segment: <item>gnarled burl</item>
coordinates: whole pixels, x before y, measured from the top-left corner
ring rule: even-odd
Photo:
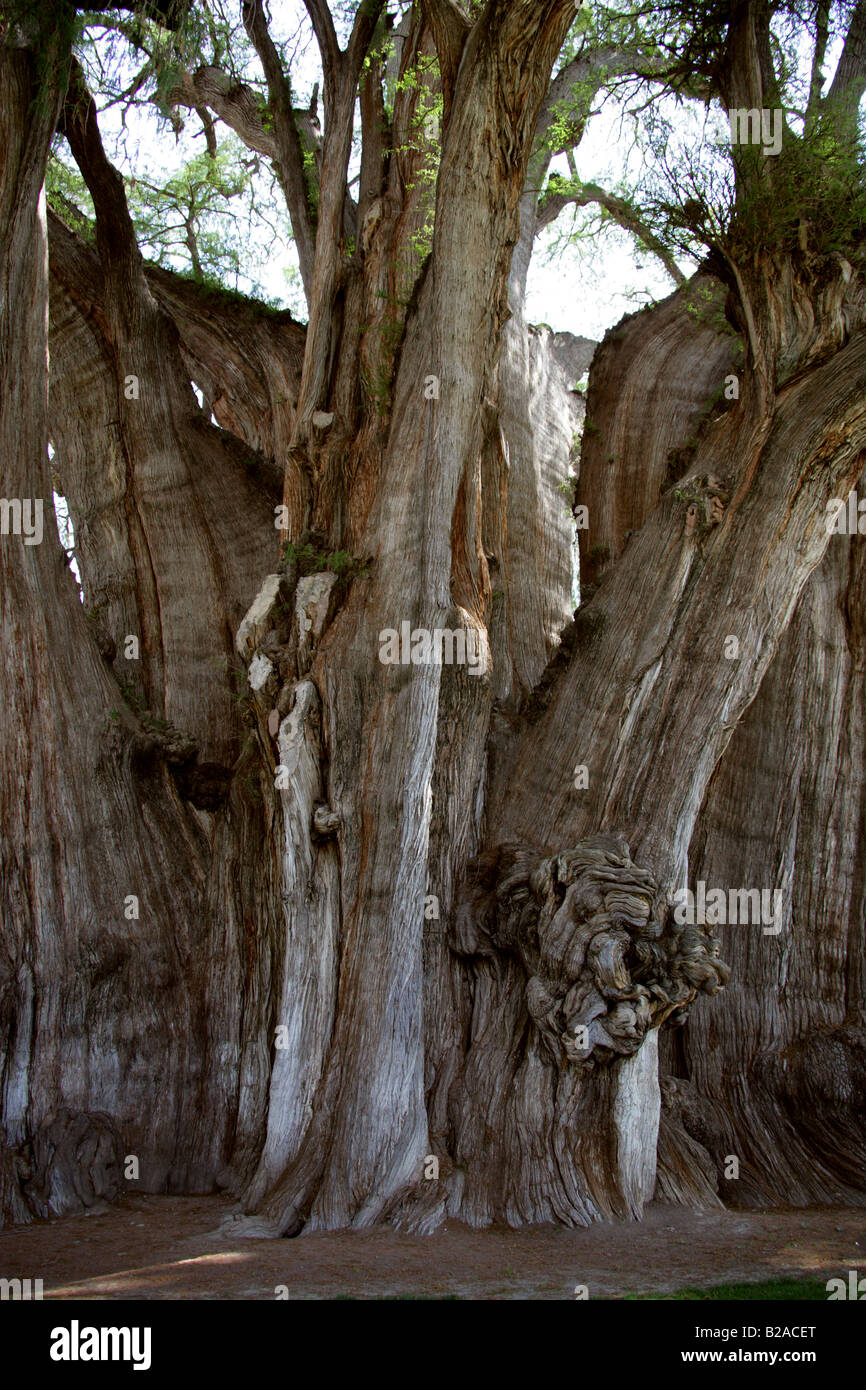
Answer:
[[[503,845],[479,858],[458,916],[452,946],[462,955],[481,955],[504,952],[519,960],[526,975],[526,1008],[553,1061],[590,1067],[637,1052],[649,1029],[667,1021],[682,1023],[699,991],[715,994],[728,981],[729,969],[718,957],[718,942],[705,930],[675,922],[669,902],[650,871],[633,863],[624,837],[604,834],[584,838],[573,848],[547,858],[519,845]]]

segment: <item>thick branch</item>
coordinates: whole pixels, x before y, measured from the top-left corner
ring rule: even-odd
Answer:
[[[562,151],[554,148],[550,132],[554,122],[567,108],[572,108],[568,123],[568,140],[554,142],[567,151],[579,143],[594,99],[607,73],[613,70],[628,70],[630,59],[637,51],[602,48],[588,55],[573,59],[556,76],[550,84],[539,115],[521,198],[521,233],[512,264],[512,296],[519,284],[524,292],[536,227],[537,205],[552,155]],[[583,88],[578,98],[576,90],[581,83]]]
[[[339,56],[339,65],[329,104],[326,66],[326,118],[321,173],[315,271],[311,296],[306,358],[298,409],[299,443],[307,435],[314,412],[323,406],[329,385],[334,328],[333,307],[344,267],[340,243],[346,208],[348,163],[351,149],[356,95],[360,72],[385,0],[362,0],[346,51]],[[307,0],[311,15],[316,10],[320,27],[324,22],[321,5]]]
[[[356,83],[386,0],[362,0],[356,15],[345,55],[351,82]]]
[[[856,116],[860,101],[866,89],[866,0],[859,0],[852,17],[834,79],[826,100],[826,105],[835,107],[856,128]]]
[[[231,129],[235,132],[247,147],[275,161],[278,155],[277,144],[271,132],[265,130],[262,122],[260,101],[254,90],[245,84],[235,81],[220,68],[206,65],[197,69],[195,73],[183,72],[177,84],[168,95],[170,105],[182,105],[194,110],[207,106]]]
[[[642,219],[634,207],[626,200],[605,190],[593,183],[586,183],[578,190],[550,193],[540,203],[537,216],[536,234],[553,221],[566,206],[584,207],[595,203],[605,210],[614,222],[637,237],[662,263],[668,273],[677,285],[683,284],[686,278],[669,250]]]
[[[115,303],[128,318],[134,314],[137,290],[133,268],[140,264],[141,257],[127,204],[123,178],[107,158],[101,141],[95,103],[86,87],[79,64],[73,58],[68,89],[58,128],[66,137],[93,200],[96,216],[96,234],[97,246],[105,275],[113,283]]]
[[[315,227],[306,187],[301,143],[293,112],[290,87],[283,70],[280,58],[269,32],[260,0],[244,0],[243,19],[246,31],[260,59],[267,83],[273,119],[278,177],[285,194],[298,253],[302,278],[308,302],[311,296],[315,248]]]
[[[456,0],[422,0],[422,12],[432,31],[440,68],[443,102],[443,123],[447,121],[458,70],[465,42],[472,23]]]
[[[359,184],[357,226],[362,229],[367,214],[374,202],[382,193],[387,165],[385,149],[391,142],[381,80],[381,68],[379,64],[371,65],[364,74],[360,88],[360,107],[362,135],[360,177]]]
[[[586,98],[581,102],[576,124],[581,134],[594,96],[608,78],[629,74],[639,77],[663,79],[665,70],[665,60],[661,54],[647,49],[645,45],[636,44],[617,47],[609,46],[600,48],[589,54],[574,58],[556,76],[551,83],[539,120],[536,139],[539,144],[545,140],[556,117],[568,103],[574,103],[574,90],[580,83],[588,83]],[[561,148],[550,148],[549,154],[559,153]]]
[[[555,153],[569,153],[580,141],[596,95],[609,76],[632,74],[636,76],[665,78],[662,56],[639,45],[629,45],[620,48],[604,47],[569,62],[551,82],[540,113],[524,185],[521,216],[528,253],[535,231],[534,222],[537,204],[549,163]],[[554,123],[569,111],[564,138],[552,139],[551,132]]]
[[[291,109],[290,93],[276,58],[275,84],[278,73],[286,89],[288,113],[278,119],[274,88],[269,84],[275,127],[273,131],[266,130],[262,120],[260,100],[254,90],[245,84],[233,81],[223,70],[212,66],[202,66],[194,73],[184,72],[167,98],[172,105],[182,105],[198,111],[206,105],[235,132],[247,147],[271,160],[285,199],[299,256],[302,277],[308,302],[311,288],[315,233],[304,176],[301,145],[296,116]],[[302,113],[300,120],[311,125],[308,113]]]
[[[205,106],[200,106],[195,108],[202,125],[205,137],[207,151],[211,158],[216,158],[217,152],[217,143],[215,131],[215,124],[212,116]]]
[[[325,83],[325,99],[326,117],[333,103],[342,57],[329,8],[325,0],[305,0],[305,5],[313,26],[320,52]]]

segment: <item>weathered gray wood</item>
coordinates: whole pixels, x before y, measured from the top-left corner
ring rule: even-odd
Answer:
[[[845,567],[828,549],[824,506],[858,480],[866,447],[866,340],[859,270],[839,254],[813,261],[781,243],[742,261],[720,254],[734,336],[694,324],[686,298],[708,275],[620,327],[593,359],[579,498],[589,505],[586,602],[570,625],[571,532],[561,494],[581,409],[570,389],[594,346],[527,326],[523,302],[553,64],[574,13],[570,0],[492,0],[476,23],[458,22],[430,0],[402,30],[401,72],[439,53],[444,113],[431,254],[421,247],[431,199],[411,82],[395,98],[388,157],[369,71],[363,80],[364,156],[357,246],[345,252],[346,164],[356,89],[377,6],[364,8],[344,56],[320,25],[328,72],[310,330],[255,313],[208,312],[203,294],[141,264],[119,179],[102,152],[94,108],[75,75],[62,123],[97,206],[96,251],[52,224],[50,418],[47,411],[45,228],[39,189],[65,83],[64,53],[36,122],[30,116],[36,80],[27,52],[2,50],[3,342],[9,353],[0,434],[9,495],[49,497],[48,418],[97,622],[86,618],[53,531],[38,548],[2,537],[3,858],[0,1011],[3,1046],[3,1216],[72,1209],[113,1195],[117,1154],[138,1154],[146,1190],[234,1190],[247,1233],[287,1234],[391,1220],[425,1231],[450,1214],[475,1224],[638,1215],[654,1188],[670,1200],[717,1201],[719,1157],[743,1149],[747,1199],[860,1197],[859,1148],[847,1099],[862,1083],[862,875],[850,847],[862,834],[860,563],[852,540]],[[710,932],[676,923],[670,897],[693,873],[750,876],[790,874],[790,938],[727,940],[735,972],[720,1005],[708,999],[729,975]],[[403,625],[477,640],[476,664],[383,664],[380,633]],[[720,88],[738,106],[760,91],[748,5],[735,19]],[[124,699],[124,631],[141,634],[141,667]],[[711,410],[741,341],[740,397]],[[200,383],[222,431],[199,411],[189,378]],[[791,1116],[809,1104],[817,1117],[794,1141]],[[828,735],[806,733],[809,710],[827,716]],[[743,845],[739,824],[748,807],[755,841]],[[658,1035],[693,1009],[685,1032]],[[791,777],[782,732],[797,742]]]
[[[669,1063],[695,1087],[712,1121],[700,1139],[711,1156],[724,1202],[739,1205],[863,1201],[864,1141],[858,1100],[864,1069],[863,840],[863,661],[864,561],[861,536],[833,535],[824,561],[812,577],[753,705],[736,731],[709,788],[689,852],[689,877],[713,884],[765,883],[784,892],[778,935],[740,924],[717,927],[722,951],[732,966],[735,985],[711,1019],[699,1007]],[[725,1179],[727,1155],[740,1157],[739,1177]]]

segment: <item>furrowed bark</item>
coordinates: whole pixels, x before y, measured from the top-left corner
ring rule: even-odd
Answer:
[[[28,52],[2,50],[4,236],[2,334],[16,362],[4,381],[2,429],[8,495],[42,498],[44,534],[32,547],[18,534],[3,535],[2,681],[4,710],[2,912],[5,927],[0,1003],[3,1037],[3,1218],[64,1214],[132,1190],[207,1191],[251,1175],[263,1138],[269,1057],[264,1046],[275,1006],[269,990],[284,947],[271,928],[279,912],[279,853],[269,856],[272,783],[241,738],[244,727],[231,705],[219,728],[196,739],[157,716],[184,703],[184,691],[173,691],[171,662],[151,665],[168,673],[163,709],[147,712],[125,694],[106,657],[122,670],[124,632],[146,637],[172,621],[171,576],[159,570],[160,521],[147,509],[156,465],[163,480],[179,465],[178,433],[208,471],[186,485],[196,502],[186,517],[188,554],[194,537],[221,552],[220,600],[243,612],[250,599],[242,590],[275,538],[272,503],[246,484],[235,446],[201,420],[175,343],[137,276],[134,255],[125,262],[120,286],[82,251],[70,289],[55,281],[52,323],[52,433],[79,534],[84,583],[105,597],[107,647],[98,648],[53,525],[48,453],[47,248],[42,184],[48,147],[65,85],[65,56],[57,56],[52,85]],[[126,367],[142,365],[140,388],[175,370],[142,407],[155,428],[149,457],[127,445],[139,436],[124,414]],[[226,689],[211,663],[227,651],[218,629],[208,656],[207,681]],[[230,768],[206,760],[227,739]],[[184,612],[192,639],[201,616],[188,601]],[[138,546],[131,536],[153,524],[153,545]],[[159,416],[159,404],[181,396],[183,409]],[[226,522],[226,492],[235,493],[233,524]],[[248,524],[241,519],[246,505],[261,512]]]
[[[484,548],[491,576],[491,634],[494,692],[503,709],[512,711],[525,701],[559,647],[560,637],[573,615],[574,533],[571,500],[577,463],[576,436],[584,417],[583,399],[572,389],[590,366],[596,346],[591,340],[529,327],[525,311],[526,280],[536,226],[537,192],[525,187],[521,203],[520,235],[512,260],[508,288],[509,317],[504,327],[498,368],[496,412],[489,408],[482,484],[484,499]]]
[[[587,507],[588,525],[579,533],[581,593],[588,600],[607,571],[618,561],[631,535],[640,529],[665,489],[674,488],[693,463],[698,448],[700,428],[711,412],[718,414],[729,405],[723,391],[738,389],[729,380],[742,358],[741,344],[723,318],[726,289],[711,276],[700,274],[658,306],[624,320],[608,334],[593,360],[581,454],[580,475],[576,490],[576,505]]]
[[[475,1224],[638,1215],[654,1190],[678,1201],[717,1201],[720,1160],[741,1152],[747,1199],[766,1200],[783,1181],[799,1196],[856,1198],[858,1154],[844,1100],[860,1084],[862,978],[839,952],[860,950],[861,879],[838,845],[862,829],[862,787],[829,805],[836,782],[860,762],[859,562],[832,569],[824,507],[860,476],[866,439],[866,350],[859,271],[848,259],[770,246],[738,261],[732,239],[711,260],[727,289],[705,274],[610,336],[593,361],[578,502],[589,506],[582,609],[569,627],[571,525],[563,496],[580,405],[571,390],[593,346],[526,326],[523,291],[556,106],[589,66],[548,77],[575,10],[570,0],[492,1],[474,23],[446,0],[417,7],[401,29],[401,82],[386,140],[378,58],[361,78],[363,152],[356,245],[345,243],[348,147],[361,68],[382,6],[363,4],[342,54],[325,4],[308,0],[324,63],[326,120],[310,329],[207,302],[201,290],[140,263],[118,175],[106,162],[86,94],[67,104],[66,128],[97,205],[97,252],[52,226],[50,435],[76,527],[85,593],[99,602],[103,626],[85,620],[56,541],[31,549],[5,534],[4,654],[14,741],[2,806],[26,808],[3,862],[4,915],[14,922],[0,985],[5,1047],[5,1210],[54,1211],[119,1192],[118,1158],[140,1146],[148,1190],[229,1185],[243,1192],[242,1231],[273,1235],[391,1220],[426,1231],[450,1214]],[[731,826],[760,748],[779,833],[765,832],[754,861],[765,877],[792,869],[790,939],[724,938],[739,974],[721,1014],[703,1007],[729,976],[711,932],[676,921],[670,896],[689,879],[747,872]],[[11,256],[29,392],[45,391],[45,269],[31,247],[43,166],[12,188],[27,226]],[[767,24],[747,3],[723,56],[723,86],[733,105],[758,105],[773,92]],[[401,626],[470,640],[476,659],[403,662],[382,645]],[[840,744],[804,737],[794,778],[784,774],[780,709],[805,728],[808,708],[829,713]],[[143,635],[144,671],[133,700],[122,700],[126,627]],[[278,559],[273,464],[285,465],[288,549]],[[23,456],[43,486],[47,474],[45,405]],[[266,31],[258,31],[273,98],[295,120]],[[150,913],[111,928],[137,872]],[[775,1127],[788,1151],[774,1166],[750,1133],[756,1122]],[[243,664],[249,694],[239,701],[214,670],[219,660]],[[217,93],[240,124],[256,115],[241,89]],[[819,630],[830,648],[800,675],[795,666]],[[417,129],[440,94],[446,107],[442,134]],[[818,1118],[795,1136],[790,1118],[807,1098]],[[838,887],[819,913],[823,858]],[[805,998],[813,960],[827,997]],[[717,331],[724,311],[745,340]],[[716,399],[733,371],[740,396]],[[19,100],[12,143],[27,139]],[[204,387],[204,417],[186,383]],[[802,914],[820,919],[793,941]]]
[[[377,556],[371,580],[358,581],[317,651],[312,673],[323,698],[324,739],[329,753],[329,802],[341,822],[342,945],[335,1031],[309,1128],[293,1162],[256,1208],[277,1231],[341,1224],[368,1225],[417,1181],[426,1149],[422,1016],[422,934],[440,667],[418,667],[411,673],[379,663],[379,631],[406,621],[431,629],[452,623],[479,628],[489,590],[478,528],[481,429],[479,411],[492,363],[478,352],[478,342],[495,343],[510,257],[507,238],[515,237],[522,180],[550,68],[570,18],[570,7],[556,2],[541,6],[491,6],[484,31],[474,31],[478,60],[458,83],[441,165],[432,261],[408,326],[399,367],[378,503],[368,522],[364,552]],[[515,115],[516,157],[501,163],[489,124],[497,118],[491,97],[494,84]],[[489,694],[479,680],[470,728],[483,728]],[[424,380],[429,373],[440,377],[439,403],[425,402]],[[452,517],[452,535],[442,528],[441,517]],[[475,252],[468,265],[467,226]],[[454,608],[452,581],[461,597]]]
[[[141,579],[141,650],[145,696],[150,711],[194,737],[209,760],[229,768],[238,751],[238,723],[228,680],[214,680],[214,664],[231,660],[231,636],[253,597],[268,554],[268,521],[273,522],[272,500],[243,472],[237,452],[231,466],[232,443],[204,421],[183,368],[174,327],[149,292],[119,176],[107,161],[99,138],[95,106],[75,74],[63,125],[97,209],[97,247],[102,274],[105,348],[117,379],[116,410],[125,466],[115,503],[132,514],[127,536],[131,562]],[[244,499],[229,515],[224,496],[233,483]],[[233,575],[224,564],[229,554],[238,568]],[[221,478],[220,454],[229,466]]]
[[[720,1002],[699,1000],[682,1031],[663,1034],[659,1194],[678,1201],[745,1202],[862,1201],[861,1143],[845,1099],[862,1084],[862,987],[859,944],[862,909],[855,851],[863,832],[858,723],[860,570],[857,538],[833,537],[824,560],[810,579],[754,703],[739,724],[709,786],[689,853],[688,884],[760,886],[785,890],[777,934],[746,925],[714,928],[733,973]],[[671,489],[692,461],[706,427],[726,404],[716,400],[719,382],[735,383],[736,346],[711,312],[696,335],[693,310],[706,299],[699,280],[654,310],[633,317],[611,333],[593,363],[589,406],[597,425],[584,439],[579,496],[590,505],[592,555],[602,572],[618,562],[630,529],[641,527],[663,488]],[[612,496],[629,507],[601,507],[614,444]],[[657,404],[664,410],[652,431],[644,427]],[[739,1177],[730,1178],[730,1157],[743,1164]],[[659,360],[659,378],[644,366]],[[816,960],[822,986],[815,990]]]
[[[689,851],[689,883],[780,890],[782,904],[770,927],[729,924],[714,928],[732,971],[732,984],[710,1013],[700,1003],[664,1058],[667,1125],[675,1154],[684,1141],[701,1145],[723,1201],[735,1205],[865,1203],[863,1134],[857,1118],[866,1077],[863,953],[864,883],[859,852],[863,842],[863,645],[864,565],[861,535],[832,535],[823,563],[813,573],[756,699],[735,732],[709,786]],[[671,1191],[682,1181],[682,1160],[672,1159],[665,1184]]]
[[[857,329],[845,348],[780,391],[768,421],[761,410],[762,381],[747,376],[740,401],[704,429],[684,478],[655,505],[578,617],[570,661],[552,682],[548,705],[518,742],[516,756],[495,766],[487,807],[486,843],[453,945],[469,957],[494,949],[495,971],[490,1004],[474,1013],[457,1152],[472,1156],[476,1191],[462,1207],[474,1221],[504,1214],[530,1220],[553,1213],[579,1223],[595,1210],[639,1210],[653,1189],[654,1171],[639,1158],[648,1143],[654,1155],[659,1106],[655,1067],[640,1045],[668,1014],[682,1020],[698,990],[715,991],[728,975],[706,933],[671,926],[670,910],[650,901],[655,978],[631,923],[631,973],[620,977],[623,1005],[592,1005],[590,959],[583,946],[563,972],[561,934],[589,932],[583,886],[570,907],[571,861],[545,859],[568,846],[592,846],[599,831],[625,835],[634,862],[649,868],[662,900],[685,882],[689,839],[713,769],[760,683],[806,581],[826,549],[825,507],[831,496],[847,492],[860,472],[865,420],[862,407],[866,337]],[[546,1062],[547,1089],[531,1073],[539,1063],[535,1033],[523,1044],[528,1014],[540,1035],[569,1054],[570,1029],[596,1021],[628,1057],[612,1063],[603,1078]],[[573,1140],[563,1152],[552,1117],[599,1105],[601,1131],[618,1141],[604,1153]],[[776,322],[780,357],[803,360],[812,354],[808,313],[806,335],[795,345]],[[484,1110],[476,1104],[505,1066],[513,1083]],[[525,999],[504,1039],[494,1024],[516,992]],[[626,853],[604,844],[611,872],[633,873]],[[550,876],[566,894],[560,922],[546,896]],[[537,925],[540,957],[518,944],[535,921]],[[623,525],[607,525],[614,551],[624,542]],[[731,458],[747,460],[739,475],[723,476]],[[738,659],[726,660],[726,639],[739,639]],[[480,1134],[508,1134],[508,1142],[481,1144]],[[653,1001],[645,1010],[639,995],[648,983]],[[659,774],[668,761],[678,770],[675,778]],[[594,477],[584,475],[581,485],[591,494]],[[741,621],[732,625],[728,605]]]
[[[304,326],[294,321],[288,312],[275,313],[244,299],[219,294],[159,266],[145,263],[143,269],[150,295],[172,321],[177,332],[184,374],[202,393],[205,420],[212,414],[221,427],[250,447],[240,458],[246,470],[252,470],[278,503],[281,492],[284,460],[293,427],[305,339]],[[97,324],[104,314],[101,270],[95,253],[49,209],[48,219],[52,284],[64,291],[85,316],[95,316]],[[231,440],[219,445],[214,433],[215,448],[232,448]]]
[[[0,49],[3,231],[2,336],[10,354],[0,419],[7,494],[42,499],[44,532],[39,545],[12,534],[2,537],[2,672],[4,717],[2,890],[5,937],[2,980],[4,1181],[2,1215],[16,1219],[60,1213],[113,1197],[123,1185],[123,1153],[140,1155],[143,1185],[195,1188],[207,1180],[202,1156],[184,1138],[194,1125],[201,1056],[191,1024],[197,1006],[188,964],[202,949],[197,908],[203,879],[201,831],[181,805],[165,766],[155,765],[142,777],[128,728],[113,729],[108,716],[118,692],[93,643],[52,522],[47,440],[47,252],[42,184],[48,147],[67,78],[65,54],[54,51],[46,73],[27,49]],[[125,894],[141,894],[141,919],[124,919]],[[100,1155],[87,1177],[77,1167],[88,1149]]]
[[[713,927],[732,975],[720,1000],[698,1000],[683,1029],[662,1034],[658,1194],[676,1201],[759,1203],[862,1200],[861,1139],[850,1123],[845,1097],[862,1085],[861,887],[855,861],[863,833],[858,690],[861,570],[858,537],[832,536],[823,561],[811,576],[754,702],[739,723],[707,789],[689,852],[688,885],[783,890],[782,911],[768,934],[754,923]],[[619,560],[631,530],[640,528],[664,488],[673,489],[692,463],[707,423],[731,404],[717,397],[723,380],[730,398],[740,387],[739,351],[714,308],[720,292],[699,277],[665,304],[631,319],[612,332],[594,360],[589,405],[594,428],[584,436],[579,497],[589,507],[590,525],[581,570],[596,581]],[[730,1178],[732,1156],[742,1165],[738,1178]]]

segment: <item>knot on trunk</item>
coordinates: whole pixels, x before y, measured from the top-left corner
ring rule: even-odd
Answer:
[[[712,475],[682,479],[675,489],[675,495],[687,503],[686,512],[685,535],[702,534],[722,522],[730,494],[727,485]]]
[[[633,863],[624,837],[598,834],[581,841],[573,848],[546,859],[531,849],[513,844],[500,846],[477,860],[452,933],[452,947],[462,954],[489,956],[505,953],[519,961],[526,975],[526,1007],[554,1062],[592,1066],[636,1053],[649,1030],[667,1020],[682,1022],[699,991],[714,993],[727,981],[729,969],[718,957],[718,943],[706,930],[676,923],[666,897],[650,871]]]
[[[333,811],[327,804],[320,802],[313,809],[313,829],[315,834],[324,839],[338,834],[341,827],[341,822],[339,814]]]

